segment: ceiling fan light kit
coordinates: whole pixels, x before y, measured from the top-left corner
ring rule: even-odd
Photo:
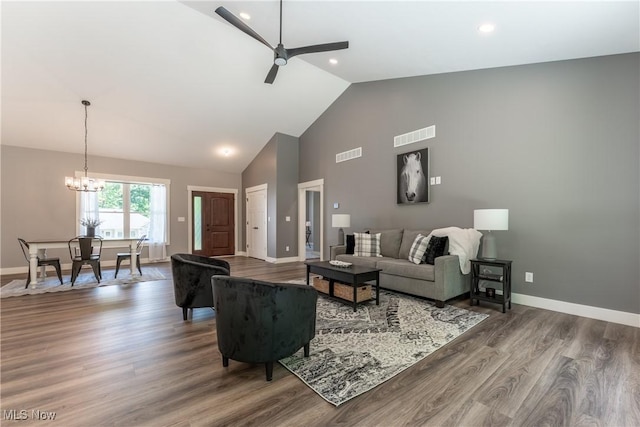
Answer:
[[[280,39],[277,46],[273,47],[263,38],[245,23],[222,6],[218,7],[215,12],[229,23],[253,38],[270,48],[274,53],[274,63],[267,75],[264,83],[273,84],[279,67],[286,65],[289,59],[297,55],[322,52],[345,49],[349,48],[349,42],[347,41],[321,44],[289,49],[285,48],[282,42],[282,0],[280,0]]]

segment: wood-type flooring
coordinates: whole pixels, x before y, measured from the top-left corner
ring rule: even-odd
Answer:
[[[279,364],[274,365],[273,382],[265,382],[264,366],[232,362],[224,369],[216,344],[215,313],[212,309],[195,309],[192,321],[183,322],[181,309],[175,306],[169,263],[153,265],[163,270],[167,280],[47,294],[0,299],[1,344],[0,425],[119,426],[607,426],[640,427],[640,329],[513,304],[513,309],[502,315],[499,306],[486,303],[471,307],[467,298],[452,302],[457,306],[490,314],[488,319],[407,370],[374,389],[335,408]],[[229,257],[233,275],[280,282],[305,277],[304,263],[272,264],[245,257]],[[20,276],[2,276],[1,285]]]

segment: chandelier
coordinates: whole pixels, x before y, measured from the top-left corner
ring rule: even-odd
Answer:
[[[99,180],[88,177],[87,144],[87,116],[88,118],[87,107],[92,104],[86,100],[81,100],[85,108],[85,126],[84,149],[84,176],[80,178],[70,177],[65,177],[65,184],[69,190],[88,192],[95,192],[100,191],[104,188],[105,184],[104,180]]]

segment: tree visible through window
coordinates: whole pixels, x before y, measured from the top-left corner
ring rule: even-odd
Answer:
[[[166,258],[165,246],[169,239],[168,205],[170,186],[170,180],[152,178],[134,177],[102,174],[96,177],[105,180],[105,187],[103,191],[97,192],[78,192],[77,231],[79,236],[87,231],[85,227],[81,226],[80,219],[87,219],[100,220],[100,225],[95,231],[105,239],[136,239],[146,234],[146,244],[149,249],[149,259],[158,260]]]
[[[104,237],[127,238],[136,238],[148,233],[151,214],[150,209],[151,185],[145,184],[136,184],[106,181],[104,190],[98,194],[98,203],[99,217],[103,222],[100,227]]]

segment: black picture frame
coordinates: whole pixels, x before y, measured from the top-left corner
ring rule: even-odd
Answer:
[[[430,199],[429,188],[429,148],[422,149],[408,152],[397,155],[397,204],[402,205],[408,205],[424,203],[429,203]]]

